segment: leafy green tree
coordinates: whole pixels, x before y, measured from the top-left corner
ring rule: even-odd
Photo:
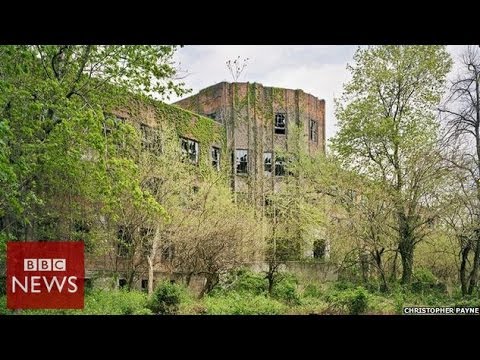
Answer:
[[[397,220],[398,248],[402,262],[402,283],[409,283],[412,275],[415,245],[424,237],[425,226],[431,221],[432,213],[430,209],[432,205],[429,195],[440,175],[435,166],[439,162],[435,150],[438,124],[435,120],[435,106],[439,103],[445,83],[445,77],[451,67],[452,61],[444,46],[372,46],[358,49],[354,57],[355,64],[348,67],[352,74],[352,80],[345,85],[343,97],[336,105],[336,115],[339,122],[339,130],[332,142],[332,148],[342,160],[344,165],[379,182],[390,192]]]
[[[443,116],[446,133],[445,132],[444,153],[446,161],[454,168],[454,172],[460,175],[457,182],[457,189],[453,192],[461,194],[460,198],[464,208],[458,212],[465,215],[454,222],[450,221],[451,226],[455,224],[455,232],[463,239],[460,243],[462,256],[460,274],[463,293],[471,294],[477,285],[480,271],[480,137],[480,50],[475,46],[469,46],[463,51],[458,77],[451,82],[449,97],[440,110]],[[472,266],[468,274],[466,265],[469,255],[473,253]]]
[[[153,210],[160,208],[142,188],[132,154],[139,135],[134,128],[111,115],[113,109],[123,106],[131,93],[166,97],[174,91],[177,95],[184,93],[183,84],[175,81],[176,71],[172,62],[175,46],[62,45],[58,46],[25,46],[0,46],[0,162],[0,236],[12,239],[37,239],[82,238],[93,243],[105,226],[101,214],[114,221],[122,198],[134,199]]]

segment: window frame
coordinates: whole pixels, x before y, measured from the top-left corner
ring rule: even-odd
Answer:
[[[287,116],[286,112],[276,112],[274,118],[274,133],[277,135],[284,135],[286,134],[287,126]],[[278,119],[280,118],[283,117],[283,127],[279,126],[277,120]]]
[[[211,149],[211,156],[212,166],[218,171],[220,171],[221,161],[221,150],[220,148],[216,146],[212,146]],[[215,150],[217,154],[217,159],[214,159],[214,155],[213,157]]]
[[[318,143],[318,121],[314,119],[309,119],[309,139],[311,142]]]
[[[249,173],[248,164],[249,153],[248,149],[235,149],[235,173],[238,175],[246,175]],[[238,160],[242,158],[238,156],[238,152],[241,152],[239,151],[243,151],[245,152],[246,160],[242,163],[245,163],[245,171],[239,172],[239,166],[242,162],[241,160]]]
[[[286,163],[285,158],[281,156],[275,156],[275,160],[274,171],[275,176],[282,177],[286,176],[286,171],[285,167]],[[278,170],[277,172],[277,167],[282,169],[282,171],[280,174]]]
[[[181,137],[181,144],[182,158],[184,161],[186,160],[192,164],[197,165],[199,164],[200,146],[199,142],[195,140],[189,138],[183,137]],[[192,159],[192,154],[194,154],[190,152],[191,148],[190,147],[191,143],[193,143],[195,152],[195,157],[196,158]],[[187,149],[184,148],[184,143],[188,144],[187,145]]]
[[[263,163],[264,173],[269,173],[271,176],[273,169],[273,152],[269,151],[265,151],[263,154]],[[266,160],[268,159],[267,154],[271,155],[269,157],[270,160],[269,169],[268,171],[267,166]]]

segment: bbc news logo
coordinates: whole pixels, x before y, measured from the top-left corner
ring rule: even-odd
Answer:
[[[84,309],[84,242],[8,242],[7,247],[7,308],[12,309]]]

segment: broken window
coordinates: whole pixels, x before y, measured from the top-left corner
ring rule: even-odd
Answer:
[[[323,240],[316,240],[313,245],[313,257],[316,259],[324,259],[326,255],[326,241],[322,239]]]
[[[217,120],[216,112],[211,112],[213,113],[206,114],[206,118],[207,117],[213,120]]]
[[[285,134],[286,128],[286,114],[284,113],[276,113],[275,116],[275,134]]]
[[[264,166],[264,171],[270,173],[272,172],[272,152],[264,152],[263,156]]]
[[[130,252],[130,250],[133,244],[133,237],[131,231],[125,226],[120,226],[118,230],[117,237],[117,252],[118,256],[123,257],[128,256]]]
[[[148,279],[142,279],[141,282],[141,290],[146,291],[148,290]]]
[[[93,288],[93,280],[90,278],[84,278],[84,289],[87,290],[87,289],[89,290]]]
[[[153,153],[154,154],[159,155],[161,152],[161,142],[159,130],[144,124],[141,124],[140,127],[141,137],[141,141],[142,149]]]
[[[285,162],[283,157],[276,157],[275,162],[275,176],[285,176]]]
[[[119,116],[107,114],[105,114],[105,120],[103,124],[103,131],[105,136],[107,136],[111,135],[114,131],[119,129],[119,127],[123,124],[125,124],[125,118]]]
[[[310,141],[317,143],[318,139],[318,125],[316,120],[310,119],[309,126],[309,135]]]
[[[199,145],[197,141],[192,140],[184,138],[182,138],[181,141],[182,153],[183,159],[189,159],[187,160],[194,164],[198,164],[199,152]]]
[[[248,172],[248,150],[242,149],[237,149],[236,152],[236,170],[237,174],[247,174]]]
[[[211,155],[212,159],[212,165],[218,172],[220,169],[220,149],[217,147],[212,147]]]
[[[120,278],[118,281],[118,285],[120,289],[125,288],[127,284],[127,280],[123,278]]]

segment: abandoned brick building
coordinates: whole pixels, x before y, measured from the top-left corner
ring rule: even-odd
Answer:
[[[236,193],[241,194],[251,201],[261,201],[260,196],[276,189],[285,173],[284,160],[277,152],[287,151],[289,132],[296,125],[300,125],[303,130],[303,142],[311,155],[319,151],[325,152],[325,101],[317,98],[300,90],[284,89],[268,87],[255,83],[234,83],[222,82],[202,90],[197,94],[176,102],[175,105],[210,118],[221,124],[225,127],[227,142],[227,152],[231,158],[232,174],[232,186]]]
[[[325,101],[299,90],[274,88],[255,83],[234,83],[222,82],[204,89],[196,94],[170,105],[154,101],[150,105],[136,101],[129,111],[119,110],[116,116],[135,125],[141,131],[145,151],[155,151],[155,142],[160,141],[162,124],[168,123],[174,125],[180,138],[179,145],[186,156],[192,163],[206,162],[217,169],[229,173],[232,187],[237,195],[247,201],[254,203],[265,203],[265,195],[276,190],[281,184],[286,175],[284,159],[279,153],[288,150],[289,136],[297,125],[302,131],[301,141],[310,154],[325,152]],[[87,276],[101,269],[110,270],[114,261],[118,271],[118,254],[106,254],[105,256],[87,261]],[[208,122],[215,133],[210,144],[203,143],[194,130],[198,124]],[[148,282],[145,277],[137,280],[138,287],[145,288]],[[159,254],[167,260],[170,255],[167,249]],[[120,276],[118,286],[125,285],[126,279]],[[161,261],[156,273],[160,276],[163,271]]]

